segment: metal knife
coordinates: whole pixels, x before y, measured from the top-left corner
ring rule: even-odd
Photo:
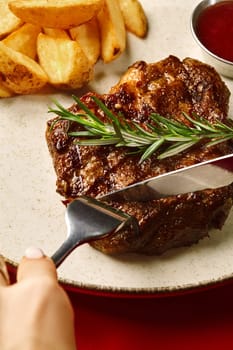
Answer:
[[[66,218],[68,229],[68,237],[52,256],[54,263],[58,267],[71,252],[77,247],[92,240],[99,239],[115,232],[120,228],[126,225],[131,225],[136,234],[140,232],[137,220],[133,217],[98,200],[99,199],[114,200],[123,199],[129,201],[141,201],[192,192],[209,188],[216,188],[233,183],[233,167],[227,170],[222,166],[222,162],[227,159],[232,162],[233,153],[228,155],[213,159],[184,168],[154,177],[100,197],[96,199],[83,196],[73,201],[68,205],[66,213]]]
[[[137,183],[133,184],[122,189],[111,192],[106,195],[98,197],[97,199],[110,200],[142,201],[154,199],[192,192],[193,192],[209,188],[209,189],[213,189],[228,185],[233,183],[233,165],[227,169],[223,166],[223,161],[228,159],[228,162],[232,162],[233,153],[226,155],[199,163],[183,168],[156,176]]]

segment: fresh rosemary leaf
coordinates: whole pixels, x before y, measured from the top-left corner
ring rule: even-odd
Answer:
[[[77,143],[80,145],[91,146],[100,146],[113,145],[117,146],[118,144],[118,138],[113,139],[115,138],[100,139],[102,138],[97,139],[93,138],[94,139],[89,139],[81,140]]]
[[[170,118],[169,119],[156,113],[152,113],[149,117],[147,122],[143,125],[133,122],[128,122],[122,114],[116,115],[100,100],[94,96],[92,98],[96,105],[105,115],[106,121],[103,121],[79,99],[75,96],[72,97],[78,106],[81,112],[76,114],[66,109],[59,102],[54,102],[56,107],[48,109],[50,113],[55,113],[58,117],[52,124],[51,129],[60,120],[67,120],[73,123],[76,123],[81,126],[82,130],[68,132],[69,136],[74,138],[74,142],[80,145],[96,146],[109,145],[113,145],[116,147],[124,147],[133,149],[129,154],[141,154],[140,162],[144,161],[156,152],[156,156],[160,159],[174,156],[186,150],[202,141],[204,141],[206,147],[210,147],[220,143],[233,139],[233,122],[230,118],[224,123],[220,121],[211,123],[202,117],[195,115],[192,117],[183,112],[184,117],[190,122],[191,126],[185,124]],[[159,151],[162,145],[162,152]]]
[[[94,133],[89,131],[85,130],[87,131],[79,131],[69,132],[69,136],[78,137],[86,137],[84,136],[88,137],[92,137],[95,136],[92,134]]]
[[[214,139],[206,144],[206,147],[211,147],[220,143],[228,141],[232,139],[233,139],[233,135],[229,135],[229,136],[219,138],[215,139]]]
[[[171,146],[167,148],[167,150],[162,153],[161,152],[158,156],[158,159],[164,159],[170,157],[171,157],[180,153],[183,152],[197,143],[197,141],[190,141],[188,142],[178,142],[174,145]]]
[[[148,158],[164,143],[164,139],[162,138],[161,138],[157,140],[150,145],[145,151],[142,155],[140,159],[140,163],[141,163]]]
[[[104,124],[101,120],[97,118],[93,112],[83,103],[81,101],[77,96],[73,95],[72,96],[74,100],[78,105],[86,114],[86,116],[90,117],[99,124],[105,125]]]

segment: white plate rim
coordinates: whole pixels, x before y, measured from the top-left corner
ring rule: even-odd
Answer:
[[[169,54],[174,54],[181,58],[188,56],[201,59],[199,49],[194,42],[189,31],[189,17],[193,8],[198,1],[186,0],[169,0],[165,3],[161,0],[156,1],[156,4],[147,0],[141,2],[144,6],[150,22],[150,29],[155,35],[160,52],[157,51],[156,44],[153,50],[155,50],[154,61],[164,58]],[[204,278],[201,280],[196,280],[191,283],[179,283],[173,285],[146,287],[113,286],[111,285],[107,286],[104,284],[78,281],[70,277],[64,277],[63,271],[59,277],[61,282],[74,287],[83,291],[88,290],[104,293],[103,292],[114,294],[120,293],[127,294],[162,294],[178,292],[182,292],[202,287],[215,285],[233,278],[233,268],[231,272],[223,272],[222,276],[210,276],[210,278]],[[130,35],[129,45],[129,49],[126,55],[131,55],[132,60],[139,59],[142,52],[145,60],[150,61],[152,53],[148,53],[145,49],[148,42],[139,40]],[[12,237],[14,248],[14,254],[4,254],[8,251],[7,244],[7,238],[2,252],[8,262],[13,266],[17,266],[21,252],[18,251],[18,247],[23,245],[17,237]],[[110,86],[118,80],[118,64],[124,65],[128,62],[127,57],[123,57],[106,68],[106,74],[109,74],[109,71],[114,71],[113,75],[108,78],[107,85]],[[99,86],[100,90],[106,91],[106,81],[103,79]],[[141,47],[137,52],[130,52],[135,42]],[[49,183],[53,183],[53,191],[55,191],[55,178],[53,174],[48,174],[51,178]],[[25,101],[25,106],[28,106],[28,100],[26,96],[19,105],[23,106]],[[40,96],[31,97],[34,103],[40,100]],[[227,84],[232,88],[233,84],[232,81],[226,79]],[[32,123],[23,118],[22,127],[25,122],[31,123],[29,127],[32,127]],[[161,13],[166,13],[167,17],[170,17],[170,21],[162,16]],[[183,31],[183,36],[179,38],[178,34]],[[53,171],[51,164],[49,164],[49,168],[52,173]],[[5,104],[9,103],[9,107],[12,105],[10,100]],[[56,241],[50,250],[53,250],[55,246]],[[100,63],[99,72],[103,68]],[[96,85],[92,84],[93,90]],[[164,38],[160,38],[163,33]],[[233,110],[231,101],[231,111]],[[176,19],[173,14],[176,13]],[[151,36],[148,40],[152,40]],[[166,26],[169,22],[169,27]],[[178,29],[178,22],[180,26]]]

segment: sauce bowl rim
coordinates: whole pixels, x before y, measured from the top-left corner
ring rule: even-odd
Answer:
[[[192,13],[190,22],[191,32],[194,38],[198,44],[204,51],[217,60],[222,62],[233,67],[233,61],[230,61],[219,56],[214,53],[207,48],[200,40],[196,32],[196,23],[199,16],[202,12],[204,10],[209,7],[218,3],[225,2],[233,2],[232,0],[203,0],[196,5]]]

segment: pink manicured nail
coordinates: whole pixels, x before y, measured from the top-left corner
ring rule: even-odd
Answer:
[[[30,247],[26,249],[24,256],[29,259],[39,259],[43,257],[44,256],[44,252],[39,248],[35,247]]]

